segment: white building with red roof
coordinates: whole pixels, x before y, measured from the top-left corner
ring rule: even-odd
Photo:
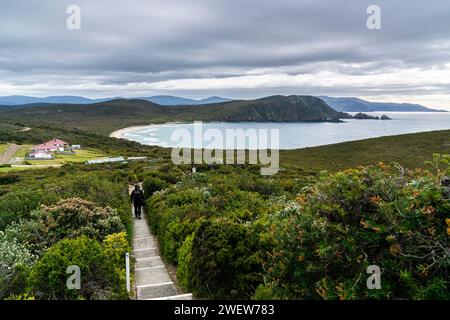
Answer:
[[[53,139],[42,144],[34,146],[33,149],[34,152],[55,152],[59,151],[60,152],[64,152],[65,149],[68,144],[68,143],[58,139]]]

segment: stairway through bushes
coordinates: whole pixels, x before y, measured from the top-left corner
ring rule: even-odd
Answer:
[[[170,277],[168,272],[158,252],[156,241],[150,231],[144,212],[142,214],[141,219],[135,219],[132,208],[134,223],[133,227],[134,231],[133,238],[133,255],[135,259],[135,278],[136,300],[193,300],[192,293],[186,294],[180,294]]]

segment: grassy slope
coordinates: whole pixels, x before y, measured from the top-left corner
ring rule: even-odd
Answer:
[[[0,144],[0,155],[1,155],[6,151],[8,146],[6,145],[8,144]]]
[[[31,165],[24,167],[22,166],[22,162],[15,163],[14,167],[8,167],[0,168],[0,172],[7,172],[20,170],[37,169],[42,169],[42,166],[46,166],[63,165],[67,163],[82,163],[88,160],[106,157],[107,155],[94,149],[79,149],[81,150],[76,150],[74,155],[62,155],[56,154],[54,159],[50,160],[27,160],[26,162]],[[28,144],[22,144],[18,150],[13,157],[25,158],[26,154],[30,152],[32,145]],[[6,150],[7,144],[0,144],[0,154]]]
[[[20,145],[20,147],[14,156],[15,157],[21,158],[25,158],[27,154],[31,151],[31,147],[34,145],[28,144],[23,144],[25,145]]]
[[[0,132],[3,131],[16,131],[21,129],[21,127],[14,125],[6,123],[0,123]]]
[[[163,155],[170,155],[168,152],[158,147],[154,147],[144,146],[139,143],[111,138],[101,134],[86,131],[82,131],[78,129],[65,129],[45,127],[33,127],[32,130],[25,132],[0,131],[0,143],[14,143],[22,145],[33,145],[38,144],[56,137],[73,144],[82,144],[83,148],[90,149],[95,149],[104,154],[109,155],[138,156],[159,157]],[[23,157],[23,155],[15,155],[19,157]],[[28,150],[23,150],[23,153]]]
[[[300,173],[305,174],[315,173],[321,170],[325,170],[336,171],[361,165],[374,164],[380,162],[390,163],[391,162],[397,162],[408,168],[423,167],[426,160],[430,160],[433,153],[443,153],[450,154],[450,130],[438,131],[385,137],[349,142],[331,145],[280,152],[280,166],[285,170],[284,174]]]
[[[80,150],[75,150],[75,155],[64,155],[56,154],[54,159],[50,160],[28,160],[29,163],[33,165],[52,165],[70,163],[84,162],[88,160],[100,158],[107,156],[93,149],[82,149]]]
[[[37,170],[41,171],[46,170],[48,170],[49,167],[37,166],[23,166],[19,167],[0,167],[0,173],[5,173],[21,171],[27,171],[32,170],[36,172]]]
[[[386,162],[396,161],[407,167],[423,167],[423,162],[430,159],[433,153],[445,153],[450,154],[450,130],[401,135],[349,142],[331,145],[280,152],[280,159],[281,175],[287,175],[298,174],[302,176],[315,174],[319,171],[324,170],[335,171],[356,166],[376,163],[381,161]],[[90,133],[44,128],[35,128],[29,132],[17,133],[9,137],[0,134],[0,142],[14,142],[22,144],[29,143],[38,143],[48,138],[59,137],[67,141],[82,141],[83,147],[96,149],[107,155],[143,155],[151,157],[170,158],[170,150],[161,148],[144,146],[137,143],[107,137]]]

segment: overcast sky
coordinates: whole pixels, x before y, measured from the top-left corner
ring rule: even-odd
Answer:
[[[70,0],[0,0],[0,95],[21,94],[39,96],[70,94],[90,97],[143,96],[166,94],[197,98],[215,95],[237,98],[252,98],[276,94],[301,94],[343,96],[356,96],[376,101],[412,102],[450,110],[450,1],[446,0],[326,0]],[[369,30],[366,25],[367,7],[373,3],[381,8],[381,30]],[[81,30],[69,30],[66,26],[68,5],[78,5],[81,10]]]

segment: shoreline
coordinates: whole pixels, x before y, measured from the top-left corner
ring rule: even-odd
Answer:
[[[164,123],[152,123],[145,125],[141,125],[128,127],[116,130],[109,135],[109,137],[114,138],[121,139],[125,139],[124,135],[135,130],[152,126],[158,126],[169,125],[182,124],[186,122],[166,122]]]
[[[117,130],[108,135],[112,138],[123,139],[125,140],[124,135],[135,130],[151,126],[174,125],[178,124],[195,123],[193,122],[187,122],[178,121],[174,122],[154,123],[153,123],[146,125],[133,126],[120,129]],[[299,123],[303,122],[307,123],[312,122],[337,123],[342,123],[346,121],[301,121],[297,123]],[[255,122],[249,121],[231,121],[230,123],[253,123]],[[225,121],[211,121],[209,122],[204,122],[207,123],[220,123]],[[274,122],[277,123],[293,123],[284,121],[282,122]]]
[[[124,139],[124,135],[128,133],[137,129],[143,128],[151,125],[153,124],[148,124],[150,125],[135,126],[124,128],[117,130],[113,132],[108,137],[120,139]]]

